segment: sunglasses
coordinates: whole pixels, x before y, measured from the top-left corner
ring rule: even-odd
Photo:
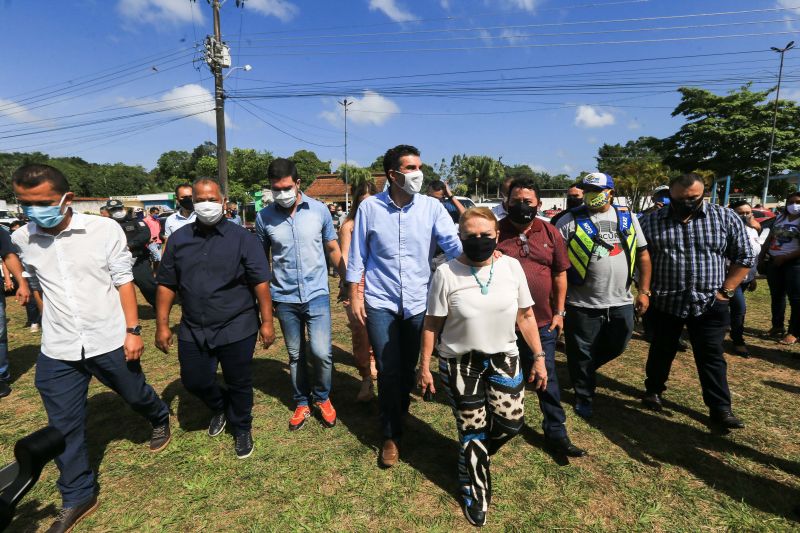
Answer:
[[[519,253],[520,257],[526,257],[529,255],[530,251],[528,244],[528,240],[525,234],[520,234],[516,240],[517,245],[520,247]]]

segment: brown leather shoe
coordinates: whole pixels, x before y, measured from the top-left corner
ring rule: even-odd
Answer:
[[[397,463],[399,456],[399,449],[396,442],[391,439],[385,439],[379,458],[380,464],[383,468],[389,468],[393,466]]]

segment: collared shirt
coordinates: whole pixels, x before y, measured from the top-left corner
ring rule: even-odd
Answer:
[[[324,204],[302,193],[293,216],[290,211],[279,207],[275,202],[260,211],[256,218],[256,234],[261,241],[268,257],[271,255],[273,278],[271,284],[272,297],[274,301],[290,303],[305,303],[319,296],[329,294],[328,273],[324,245],[331,241],[335,241],[337,237],[329,210]]]
[[[24,257],[24,266],[31,276],[38,278],[43,292],[42,342],[41,351],[47,356],[55,359],[75,361],[104,354],[120,348],[125,342],[126,324],[117,288],[132,281],[132,259],[124,232],[117,222],[109,218],[81,214],[73,210],[69,226],[55,236],[43,232],[33,221],[12,234],[12,241]]]
[[[505,255],[517,259],[520,263],[527,279],[529,289],[534,301],[534,314],[539,328],[551,324],[553,314],[552,301],[553,285],[552,278],[568,269],[570,265],[564,240],[555,228],[548,223],[535,218],[531,226],[525,233],[526,243],[520,239],[520,231],[514,227],[510,220],[506,218],[499,223],[500,231],[498,249]],[[527,243],[527,255],[523,245]]]
[[[180,209],[167,218],[165,222],[164,231],[165,237],[169,238],[175,231],[184,226],[193,223],[197,217],[193,210],[186,218],[182,215]]]
[[[196,222],[177,230],[170,239],[159,268],[157,279],[158,283],[177,291],[182,301],[182,316],[178,338],[185,340],[194,340],[198,345],[213,348],[238,341],[256,333],[259,327],[258,311],[253,286],[269,281],[269,268],[262,248],[256,237],[244,228],[224,219],[212,228],[200,228]]]
[[[393,202],[387,190],[367,199],[360,204],[357,212],[347,267],[346,282],[357,283],[365,276],[365,302],[370,307],[388,310],[407,318],[426,311],[427,295],[431,274],[431,262],[436,243],[450,259],[458,257],[462,250],[456,226],[439,200],[415,193],[410,203],[401,208]]]
[[[151,241],[159,244],[162,242],[159,236],[161,231],[161,227],[159,221],[155,217],[151,216],[146,216],[143,221],[148,227],[150,231]]]
[[[242,226],[243,224],[241,219],[239,215],[238,214],[227,219],[229,220],[229,221],[235,224]]]
[[[700,210],[686,223],[676,220],[669,206],[643,216],[639,221],[647,240],[652,266],[651,290],[653,294],[652,303],[659,310],[679,317],[700,316],[710,308],[727,275],[727,261],[746,267],[752,267],[755,262],[755,256],[743,223],[733,210],[723,207],[703,202]]]

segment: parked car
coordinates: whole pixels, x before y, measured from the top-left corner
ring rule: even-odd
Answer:
[[[19,219],[15,214],[7,210],[0,210],[0,224],[8,228],[14,222],[18,221]]]
[[[470,198],[461,196],[453,196],[465,207],[463,208],[468,209],[476,206],[476,205]]]
[[[752,211],[754,219],[758,222],[762,224],[767,220],[775,217],[775,215],[772,211],[764,209],[753,209]]]

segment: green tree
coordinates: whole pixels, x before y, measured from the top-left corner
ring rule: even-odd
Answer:
[[[357,167],[352,165],[347,165],[341,164],[336,171],[342,181],[345,181],[345,167],[347,170],[347,182],[352,189],[365,182],[374,182],[373,172],[368,168]]]
[[[196,177],[199,178],[204,178],[203,177],[216,179],[218,175],[218,162],[216,157],[207,155],[201,157],[196,161],[195,168]]]
[[[163,189],[169,183],[178,179],[191,181],[193,176],[193,168],[191,165],[191,154],[186,151],[169,151],[163,153],[159,158],[151,174],[154,182],[158,188]]]
[[[674,172],[662,162],[664,158],[663,143],[659,140],[652,137],[641,137],[624,145],[617,144],[613,145],[605,144],[598,149],[597,163],[598,170],[611,175],[615,181],[616,194],[627,198],[629,204],[634,211],[639,211],[642,206],[642,201],[649,196],[654,188],[667,183]]]
[[[712,171],[717,178],[729,175],[733,177],[734,185],[752,193],[760,193],[766,172],[774,108],[774,104],[769,98],[772,90],[752,91],[749,84],[722,97],[704,89],[686,87],[679,89],[682,99],[671,116],[683,116],[687,122],[673,135],[664,139],[663,148],[667,156],[664,163],[683,172],[690,172],[696,169]],[[793,101],[780,101],[773,156],[773,174],[785,169],[800,169],[800,108]],[[775,183],[775,192],[780,192],[788,185]]]
[[[289,158],[295,163],[299,175],[303,182],[309,184],[313,182],[319,175],[331,173],[331,161],[321,161],[315,152],[307,150],[298,150]]]
[[[499,194],[499,188],[505,177],[504,167],[499,161],[488,156],[475,156],[457,155],[453,157],[451,164],[453,174],[466,184],[470,192],[475,192],[475,196],[489,196],[489,190],[494,189],[494,194]]]
[[[229,179],[229,183],[238,183],[245,189],[250,190],[254,190],[260,187],[267,182],[267,171],[270,163],[274,160],[274,156],[269,152],[261,152],[251,149],[234,148],[228,159]]]

